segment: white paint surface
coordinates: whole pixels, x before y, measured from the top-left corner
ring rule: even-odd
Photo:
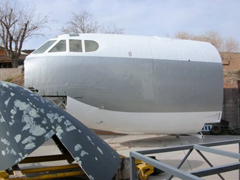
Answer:
[[[21,134],[18,134],[14,137],[17,143],[21,140]]]
[[[76,151],[78,151],[83,148],[82,147],[80,144],[76,144],[78,145],[75,145],[74,150]]]
[[[34,143],[30,143],[26,145],[25,148],[26,150],[33,149],[36,145]]]
[[[84,33],[79,36],[71,37],[67,34],[61,35],[54,39],[58,40],[47,50],[42,54],[30,54],[27,58],[42,56],[81,56],[113,57],[118,57],[127,58],[131,57],[134,58],[155,59],[176,60],[187,61],[191,58],[191,61],[201,62],[205,62],[222,63],[220,56],[218,52],[214,46],[206,42],[187,40],[169,38],[165,38],[144,36],[123,35],[109,34],[90,34]],[[70,39],[91,40],[96,41],[99,45],[99,49],[96,51],[90,52],[84,53],[86,52],[79,53],[69,52],[69,47],[68,40]],[[65,52],[49,53],[47,52],[61,40],[67,40],[67,51]],[[128,55],[131,54],[131,56]]]
[[[109,131],[120,133],[133,134],[195,134],[201,130],[205,123],[210,122],[219,122],[221,118],[221,111],[199,112],[191,112],[177,113],[179,112],[171,113],[138,113],[124,112],[112,111],[96,108],[80,102],[70,97],[67,97],[67,112],[74,116],[87,126],[90,128]]]

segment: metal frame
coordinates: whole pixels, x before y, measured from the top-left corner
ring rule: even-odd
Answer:
[[[37,167],[27,168],[20,168],[18,164],[14,166],[12,168],[5,171],[0,171],[0,180],[18,180],[22,179],[26,180],[30,180],[43,179],[41,180],[48,179],[56,179],[60,178],[77,177],[81,176],[82,177],[87,177],[86,175],[79,165],[75,163],[76,164],[70,164],[54,166],[41,167],[41,166]],[[44,162],[50,162],[62,160],[67,160],[69,159],[69,155],[63,154],[58,154],[60,155],[56,155],[27,157],[22,161],[19,164],[37,163]]]
[[[240,162],[236,163],[223,165],[214,167],[207,159],[202,153],[201,151],[207,152],[219,155],[237,159],[240,160],[240,154],[222,150],[214,148],[209,147],[216,146],[234,144],[238,143],[239,145],[239,153],[240,151],[240,139],[237,140],[232,140],[216,142],[204,143],[192,145],[188,145],[172,147],[163,148],[151,150],[135,151],[130,151],[130,176],[131,180],[135,180],[136,176],[135,171],[136,164],[135,166],[135,159],[137,159],[145,162],[155,167],[164,171],[171,175],[166,179],[172,179],[173,176],[186,180],[196,180],[203,179],[199,177],[201,177],[216,174],[221,178],[219,179],[224,179],[221,175],[220,173],[240,169]],[[144,155],[150,154],[163,153],[176,151],[180,151],[183,150],[189,150],[188,152],[179,164],[177,168],[161,162],[157,160],[156,160]],[[194,149],[195,150],[199,153],[199,154],[206,162],[210,167],[205,169],[190,171],[187,172],[180,169],[183,164],[187,159]]]

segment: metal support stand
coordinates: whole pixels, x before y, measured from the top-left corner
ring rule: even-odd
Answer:
[[[135,169],[136,165],[135,162],[135,158],[134,157],[130,157],[130,179],[131,179],[135,180],[136,178],[136,173]]]
[[[18,164],[17,164],[5,171],[0,171],[0,180],[17,180],[22,179],[27,180],[46,179],[50,179],[63,178],[80,176],[82,177],[86,177],[86,175],[79,165],[75,163],[76,164],[70,164],[73,162],[73,158],[67,150],[63,145],[57,138],[55,135],[52,138],[56,145],[62,153],[63,154],[51,155],[43,156],[27,157]],[[67,161],[65,165],[51,166],[44,167],[38,166],[40,167],[26,168],[20,168],[21,164],[35,163],[50,162],[63,161],[61,160],[65,160]]]
[[[199,154],[205,161],[210,167],[215,167],[209,162],[211,161],[207,161],[209,160],[200,152],[202,151],[196,150]],[[218,176],[223,180],[225,179],[220,175],[222,174],[217,173]]]
[[[164,171],[171,175],[167,178],[171,180],[173,176],[186,180],[196,180],[201,179],[200,177],[208,176],[210,175],[217,174],[221,179],[225,179],[224,178],[220,173],[236,170],[239,170],[239,178],[240,180],[240,140],[230,140],[228,141],[214,142],[208,143],[204,143],[196,145],[190,145],[171,147],[151,150],[139,151],[132,151],[130,152],[131,174],[131,180],[135,180],[135,159],[138,159],[147,163],[155,167]],[[180,163],[177,168],[171,166],[146,156],[144,155],[150,154],[163,153],[184,150],[186,150],[189,149],[188,153],[185,156]],[[187,159],[194,149],[195,150],[199,153],[199,154],[206,162],[210,167],[205,169],[200,170],[196,170],[188,172],[179,169]],[[205,157],[201,151],[205,151],[206,152],[237,159],[239,160],[239,162],[235,163],[218,166],[214,167],[212,163]],[[230,144],[238,144],[239,148],[239,152],[235,153],[222,150],[214,148],[210,148],[213,146],[228,145]]]
[[[181,167],[187,159],[193,150],[194,149],[190,149],[186,155],[185,156],[180,163],[177,168],[180,169]],[[173,177],[173,175],[170,175],[169,179],[168,177],[167,180],[171,180]]]

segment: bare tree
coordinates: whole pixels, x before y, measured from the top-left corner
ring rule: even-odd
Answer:
[[[188,32],[184,31],[180,31],[174,34],[175,39],[176,38],[183,39],[189,39],[194,40],[194,35],[193,35]]]
[[[111,23],[113,24],[108,24],[110,25],[106,26],[103,24],[102,23],[101,27],[99,31],[100,33],[111,34],[124,34],[124,28],[119,28],[115,26],[115,23]]]
[[[182,39],[188,39],[201,41],[205,41],[210,43],[215,46],[218,51],[221,52],[231,52],[238,51],[239,49],[239,43],[233,38],[232,37],[224,38],[219,32],[215,31],[207,31],[204,33],[199,35],[191,34],[182,30],[174,35],[174,37]]]
[[[27,9],[28,5],[23,5],[16,2],[11,1],[3,0],[0,3],[0,38],[4,48],[7,54],[11,59],[13,68],[14,67],[18,67],[18,60],[21,54],[21,52],[22,46],[25,40],[31,36],[35,35],[39,35],[41,34],[37,34],[42,28],[46,27],[46,25],[49,21],[49,16],[47,16],[41,17],[40,15],[36,16],[35,9],[33,8]]]
[[[210,43],[216,47],[216,48],[219,52],[222,51],[222,47],[223,45],[224,39],[220,34],[219,32],[215,31],[208,31],[203,34],[195,37],[199,37],[200,42],[201,41],[205,41]]]
[[[115,24],[111,24],[108,26],[103,25],[105,24],[101,24],[97,21],[93,20],[93,16],[88,11],[84,10],[85,11],[82,11],[78,14],[72,13],[72,17],[70,19],[67,23],[67,26],[63,26],[61,30],[63,34],[64,33],[98,33],[117,34],[123,34],[125,29],[116,27]]]
[[[93,20],[92,17],[92,16],[89,12],[85,11],[83,11],[79,14],[72,13],[72,15],[71,19],[67,22],[67,27],[63,26],[61,30],[64,33],[96,33],[98,31],[99,27],[99,26],[98,22]]]
[[[235,52],[239,50],[239,46],[240,46],[238,41],[236,41],[233,37],[229,37],[225,39],[223,46],[223,51],[226,52]]]

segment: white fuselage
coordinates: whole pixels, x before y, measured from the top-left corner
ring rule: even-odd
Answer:
[[[223,87],[222,66],[221,59],[216,49],[210,43],[165,38],[102,34],[81,34],[76,36],[64,35],[58,37],[47,42],[47,45],[39,48],[25,60],[25,86],[37,89],[39,94],[46,96],[62,96],[67,97],[67,111],[89,127],[90,128],[130,134],[191,134],[199,132],[205,123],[216,122],[220,122],[222,111]]]

